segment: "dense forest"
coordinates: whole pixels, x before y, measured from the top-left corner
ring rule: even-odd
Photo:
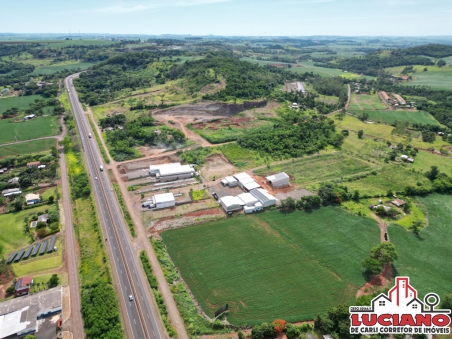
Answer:
[[[442,58],[450,56],[452,56],[452,46],[448,45],[436,44],[426,44],[428,45],[424,45],[408,48],[401,51],[405,52],[406,54],[413,55],[423,55],[438,58]]]
[[[268,97],[277,85],[283,84],[285,80],[293,77],[293,75],[285,71],[272,67],[261,67],[245,61],[241,61],[227,54],[221,54],[217,55],[209,55],[203,59],[195,61],[188,61],[181,65],[175,66],[166,74],[169,79],[184,78],[184,87],[191,93],[197,92],[207,85],[215,82],[219,82],[222,77],[226,82],[226,88],[217,93],[205,96],[204,99],[223,101],[229,101],[237,99],[251,100]]]
[[[273,129],[266,128],[264,133],[258,130],[250,132],[237,140],[238,144],[243,147],[270,154],[273,158],[285,159],[293,157],[299,157],[306,154],[312,154],[324,148],[329,144],[336,146],[340,146],[343,142],[343,138],[342,134],[335,133],[334,121],[322,116],[305,114],[300,116],[296,124],[288,120],[274,125]]]

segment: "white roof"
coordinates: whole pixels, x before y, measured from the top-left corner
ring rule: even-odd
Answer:
[[[175,200],[174,197],[173,193],[166,193],[162,194],[156,194],[154,197],[155,202],[156,204],[159,203],[170,202]]]
[[[250,178],[246,178],[239,180],[242,185],[244,185],[255,182],[255,180],[253,178],[249,177]]]
[[[237,205],[241,206],[243,204],[241,200],[238,197],[234,196],[226,196],[219,199],[221,203],[227,207]]]
[[[237,196],[245,205],[251,204],[255,204],[254,203],[258,202],[258,199],[249,193],[243,193]]]
[[[240,181],[241,181],[247,178],[251,178],[247,173],[243,172],[235,175],[234,174],[234,178],[235,178]]]
[[[403,159],[407,159],[408,157],[408,155],[402,155],[401,158]]]
[[[195,171],[190,165],[185,165],[175,164],[171,166],[165,166],[159,169],[160,176],[167,176],[181,174],[191,173]]]
[[[289,176],[284,172],[280,172],[282,173],[277,173],[277,174],[266,177],[266,178],[268,181],[272,181],[284,179],[289,178]]]
[[[40,195],[38,194],[36,194],[30,193],[26,195],[25,198],[27,200],[36,200],[34,199],[38,200],[40,199]]]
[[[248,183],[243,186],[249,191],[253,190],[254,189],[262,187],[256,182],[255,181]]]
[[[233,182],[237,182],[237,181],[234,177],[230,176],[228,176],[225,178],[223,179],[230,183]]]
[[[272,200],[276,201],[277,199],[266,190],[261,188],[253,189],[253,190],[249,192],[261,202],[271,201]]]
[[[0,316],[0,338],[4,338],[17,333],[25,329],[31,323],[26,321],[22,322],[21,321],[22,316],[22,312],[26,312],[29,308],[29,305],[23,308],[16,311],[5,314]]]

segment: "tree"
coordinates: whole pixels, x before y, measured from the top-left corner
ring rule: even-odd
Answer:
[[[434,181],[438,176],[440,172],[437,166],[431,166],[431,170],[425,173],[426,177],[432,181]]]
[[[411,226],[409,227],[415,234],[419,235],[421,230],[422,230],[423,226],[423,222],[420,220],[416,220],[414,221],[413,221]]]
[[[362,266],[366,269],[365,270],[368,274],[375,275],[379,274],[381,271],[382,266],[380,262],[376,259],[368,257],[362,262]]]
[[[52,288],[58,286],[59,282],[59,278],[57,274],[53,274],[49,280],[48,283],[49,288]]]
[[[245,335],[243,331],[241,330],[239,330],[238,333],[238,339],[245,339]]]
[[[18,212],[22,210],[23,208],[23,204],[21,200],[20,199],[16,199],[13,204],[12,204],[15,211]]]
[[[438,67],[442,67],[446,65],[446,62],[444,60],[440,59],[439,61],[438,59],[437,65]]]
[[[35,339],[35,336],[30,334],[28,335],[27,335],[22,339]]]
[[[48,200],[49,204],[52,204],[54,201],[54,196],[49,196]]]
[[[6,294],[11,294],[15,292],[15,287],[16,286],[13,285],[9,286],[6,290]]]
[[[397,260],[398,256],[398,255],[393,244],[389,242],[383,242],[372,248],[370,252],[370,257],[379,261],[381,265]]]
[[[352,200],[357,201],[355,202],[359,202],[360,198],[360,194],[358,190],[355,190],[353,196]]]
[[[286,325],[286,321],[282,319],[277,319],[272,322],[274,329],[277,334],[282,333],[285,329]]]
[[[41,229],[45,227],[46,227],[47,224],[45,222],[41,221],[39,221],[36,226],[37,229]]]
[[[360,140],[363,136],[363,130],[358,130],[357,135],[358,133],[358,137]]]

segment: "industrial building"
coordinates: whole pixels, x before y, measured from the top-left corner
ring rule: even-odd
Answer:
[[[150,205],[152,208],[159,209],[164,208],[171,207],[175,206],[175,199],[173,193],[166,193],[162,194],[157,194],[152,197],[152,204]]]
[[[149,173],[154,176],[158,179],[163,182],[172,181],[182,179],[192,178],[195,174],[195,170],[192,165],[182,165],[179,163],[167,163],[169,164],[151,165],[149,168]]]
[[[241,206],[245,206],[249,207],[254,206],[254,204],[258,202],[259,200],[251,194],[249,193],[243,193],[237,196],[242,202]]]
[[[0,339],[12,336],[21,337],[31,333],[39,332],[42,325],[42,318],[61,312],[62,308],[62,286],[50,289],[49,290],[26,296],[10,300],[0,303]],[[56,322],[55,324],[55,332],[56,330]]]
[[[239,187],[248,192],[254,189],[262,187],[250,176],[247,173],[243,172],[238,174],[234,175],[234,177],[238,182]]]
[[[282,173],[277,173],[277,174],[266,177],[266,180],[273,186],[271,187],[278,188],[285,187],[289,186],[290,182],[290,177],[284,172],[280,172]]]
[[[273,206],[271,205],[276,205],[277,199],[266,190],[261,188],[251,190],[250,194],[254,196],[262,205],[264,207]]]
[[[231,212],[236,211],[242,209],[242,207],[243,201],[237,197],[231,196],[226,196],[219,199],[220,204],[226,212]]]
[[[221,180],[221,182],[223,186],[236,187],[238,185],[238,181],[233,177],[231,176],[229,176]]]

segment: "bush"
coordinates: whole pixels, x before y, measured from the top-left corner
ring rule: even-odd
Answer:
[[[6,290],[6,294],[11,294],[15,292],[15,285],[13,285],[9,286]]]

